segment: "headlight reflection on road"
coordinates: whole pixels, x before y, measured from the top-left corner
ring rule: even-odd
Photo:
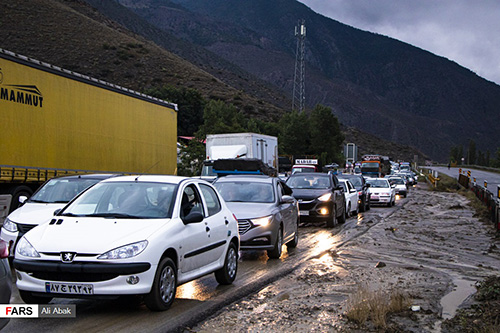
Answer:
[[[209,299],[212,295],[211,288],[202,284],[199,280],[195,280],[188,283],[186,283],[178,287],[176,295],[176,298],[191,299],[202,301]]]
[[[316,245],[315,244],[316,250],[315,255],[319,255],[326,251],[334,248],[334,244],[338,242],[339,240],[337,236],[331,234],[331,231],[324,230],[320,232],[319,232],[315,235]]]
[[[363,214],[358,214],[357,217],[357,223],[358,225],[362,223],[364,219],[364,218]]]

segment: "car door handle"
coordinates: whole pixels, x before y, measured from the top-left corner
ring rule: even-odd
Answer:
[[[210,229],[207,225],[206,230],[207,233],[208,231],[209,233]]]

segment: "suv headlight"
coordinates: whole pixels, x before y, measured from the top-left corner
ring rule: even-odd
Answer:
[[[327,193],[323,195],[318,198],[318,200],[323,202],[326,201],[330,200],[332,194],[331,193]]]
[[[16,253],[23,256],[28,257],[32,257],[32,258],[36,257],[40,257],[40,255],[32,245],[27,241],[25,237],[22,237],[16,247]]]
[[[4,221],[3,226],[7,231],[12,232],[18,232],[18,228],[16,223],[13,222],[7,218]]]
[[[147,247],[148,243],[146,240],[127,245],[111,250],[97,257],[97,259],[123,259],[130,258],[136,256],[142,252]]]
[[[255,219],[254,219],[249,220],[256,226],[266,226],[270,224],[272,220],[272,215],[268,216]]]

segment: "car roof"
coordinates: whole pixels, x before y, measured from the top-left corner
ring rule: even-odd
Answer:
[[[106,179],[102,182],[131,182],[129,181],[138,182],[155,182],[166,183],[179,184],[183,181],[191,179],[195,182],[197,182],[209,184],[209,183],[201,179],[185,177],[181,176],[169,175],[129,175],[127,176],[120,176]]]
[[[242,175],[229,175],[222,177],[216,179],[215,183],[217,183],[229,181],[247,181],[265,183],[272,183],[274,178],[275,179],[277,178],[266,175],[254,175],[244,174]]]
[[[67,176],[55,177],[52,179],[84,179],[82,180],[89,179],[95,179],[102,180],[110,178],[115,177],[121,176],[121,174],[83,174],[79,175],[75,175]]]

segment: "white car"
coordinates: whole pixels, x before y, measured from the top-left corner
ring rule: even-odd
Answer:
[[[408,190],[405,179],[401,177],[395,176],[390,176],[388,179],[391,185],[393,185],[395,189],[396,195],[402,196],[406,198],[407,196]]]
[[[13,264],[17,274],[17,285],[22,299],[29,304],[46,303],[54,297],[93,297],[129,295],[143,295],[146,306],[152,310],[160,311],[168,309],[174,300],[177,286],[212,272],[219,284],[231,284],[236,276],[238,262],[239,238],[237,221],[222,198],[211,184],[199,179],[171,176],[146,176],[125,176],[107,179],[87,190],[59,212],[51,221],[31,230],[19,240]]]
[[[53,178],[46,182],[29,198],[21,196],[19,199],[21,206],[8,215],[0,231],[0,238],[8,243],[11,256],[14,256],[16,242],[27,232],[41,223],[48,222],[53,216],[55,211],[64,207],[67,203],[84,190],[104,179],[116,176],[115,174],[88,174],[84,175],[77,175]]]
[[[359,203],[358,205],[359,196],[358,192],[354,186],[349,180],[345,179],[339,179],[339,184],[343,187],[346,205],[346,216],[354,216],[358,214],[359,210]]]
[[[383,204],[389,206],[393,206],[395,203],[395,190],[394,186],[390,184],[388,178],[367,178],[366,181],[369,185],[370,183],[369,191],[371,195],[370,198],[370,204]]]

